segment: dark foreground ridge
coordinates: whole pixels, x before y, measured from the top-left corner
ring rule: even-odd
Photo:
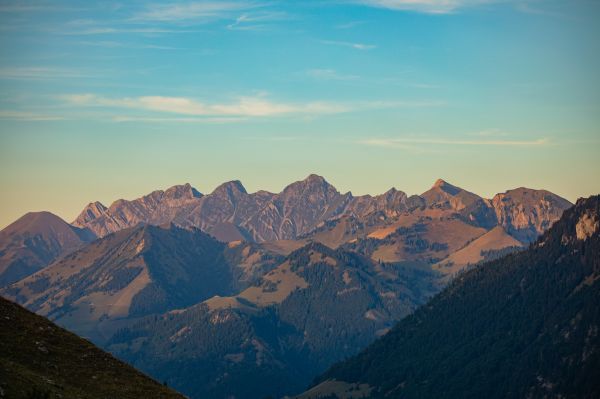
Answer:
[[[98,348],[89,342],[57,326],[46,319],[31,312],[7,300],[0,298],[0,398],[21,399],[52,399],[57,398],[104,399],[109,398],[130,399],[184,399],[183,396],[153,380]]]
[[[569,209],[554,226],[527,250],[489,263],[457,278],[450,286],[413,314],[400,322],[386,335],[355,357],[336,365],[315,381],[317,385],[299,397],[356,397],[353,392],[375,398],[525,398],[529,397],[600,398],[600,196],[594,196]]]

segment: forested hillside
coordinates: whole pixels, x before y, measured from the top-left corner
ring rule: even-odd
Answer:
[[[319,385],[302,397],[313,397],[311,393],[339,395],[354,385],[340,385],[334,381],[368,384],[370,395],[376,398],[508,398],[543,397],[596,398],[600,396],[600,272],[600,196],[578,201],[554,226],[526,251],[504,257],[461,275],[446,289],[418,311],[401,321],[389,334],[377,341],[357,356],[334,366],[316,381]]]

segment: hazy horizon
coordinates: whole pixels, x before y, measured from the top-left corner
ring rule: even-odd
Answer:
[[[135,199],[152,191],[188,182],[204,194],[228,180],[240,180],[250,193],[262,189],[278,192],[286,185],[316,172],[342,192],[351,191],[355,195],[383,193],[393,186],[409,194],[421,194],[439,178],[488,198],[499,192],[522,186],[549,190],[571,201],[600,192],[599,111],[600,30],[597,21],[600,3],[592,1],[455,0],[450,2],[389,0],[315,1],[288,4],[241,0],[225,1],[172,1],[163,4],[142,0],[124,3],[9,1],[0,5],[0,51],[7,56],[0,58],[0,184],[3,189],[0,226],[4,227],[27,212],[49,210],[70,222],[88,202],[97,200],[107,205],[120,198]]]

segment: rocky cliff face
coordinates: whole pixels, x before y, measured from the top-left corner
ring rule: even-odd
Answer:
[[[324,235],[328,223],[343,217],[352,217],[356,226],[372,226],[392,223],[408,215],[417,215],[421,217],[446,218],[457,217],[468,224],[488,230],[500,224],[511,235],[523,242],[529,242],[551,225],[571,203],[551,193],[541,190],[518,189],[499,194],[491,201],[441,180],[436,181],[432,188],[419,196],[407,196],[404,192],[394,189],[377,196],[354,196],[350,193],[342,193],[320,176],[310,175],[306,179],[290,184],[280,193],[275,194],[264,191],[249,194],[240,181],[233,181],[222,184],[211,193],[203,196],[189,185],[175,186],[165,191],[157,191],[133,201],[118,200],[108,208],[99,203],[90,203],[74,222],[75,226],[87,228],[100,237],[141,223],[154,224],[174,223],[185,228],[197,227],[225,242],[240,240],[261,242],[280,240],[294,240],[300,237],[305,237],[317,229]],[[355,238],[350,234],[346,234],[350,239]]]
[[[202,195],[189,184],[171,187],[165,191],[158,190],[138,199],[131,201],[122,199],[115,201],[108,209],[98,202],[88,205],[73,223],[73,225],[86,228],[93,232],[96,236],[101,237],[114,232],[143,223],[160,225],[171,222],[177,215],[195,207],[201,199]]]
[[[531,242],[550,227],[552,223],[559,219],[565,209],[571,206],[568,201],[552,193],[545,190],[535,190],[524,188],[519,188],[496,195],[491,202],[493,207],[499,224],[510,234],[521,241],[525,243]]]
[[[383,213],[387,217],[394,217],[399,215],[400,213],[409,211],[425,204],[423,200],[420,196],[414,196],[408,197],[405,193],[394,188],[392,188],[385,193],[380,195],[374,196],[367,195],[354,197],[347,207],[345,213],[350,214],[359,218],[363,218],[371,214],[379,212]]]
[[[87,205],[80,214],[72,223],[75,226],[84,227],[91,222],[101,216],[109,209],[101,203],[96,201]]]
[[[211,193],[203,197],[191,211],[178,217],[174,222],[183,226],[197,227],[213,235],[223,241],[244,240],[253,240],[252,234],[248,231],[247,221],[261,209],[273,198],[274,194],[262,191],[249,195],[240,181],[232,181],[222,184]]]
[[[247,223],[248,227],[252,230],[259,240],[266,241],[288,239],[292,239],[313,229],[320,222],[336,216],[342,213],[351,198],[350,194],[341,194],[331,185],[321,177],[316,175],[311,175],[304,180],[293,183],[286,187],[281,193],[274,196],[272,200]]]

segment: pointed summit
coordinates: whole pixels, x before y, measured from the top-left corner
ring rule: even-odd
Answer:
[[[286,196],[309,196],[331,198],[340,195],[337,189],[323,178],[324,177],[315,174],[311,174],[303,180],[297,181],[287,186],[280,195]]]
[[[439,187],[441,187],[447,184],[447,182],[442,179],[437,179],[432,187],[434,188]]]
[[[247,192],[241,181],[237,180],[227,182],[223,183],[213,190],[212,195],[222,195],[224,194],[236,196],[240,194],[247,194]]]
[[[88,232],[68,224],[58,216],[44,211],[42,212],[30,212],[0,231],[0,287],[8,285],[38,271],[62,255],[70,252],[84,244],[84,242],[91,241],[94,237]]]
[[[328,191],[332,189],[336,192],[338,191],[335,188],[321,176],[316,174],[309,174],[305,179],[294,182],[285,187],[284,192],[291,188],[298,189],[300,186],[304,189],[308,188],[309,190],[320,189],[323,191]]]
[[[450,195],[453,196],[457,195],[459,192],[464,191],[464,190],[449,183],[442,179],[437,179],[432,187],[430,191],[435,190],[441,190]]]
[[[310,175],[306,177],[303,181],[309,183],[324,183],[329,184],[322,176],[315,174],[310,174]]]
[[[84,227],[86,223],[90,222],[105,213],[108,208],[104,205],[98,201],[96,201],[88,204],[79,215],[72,223],[74,225],[80,227]]]
[[[428,206],[432,206],[452,209],[457,211],[465,208],[478,201],[483,200],[479,196],[447,182],[442,179],[437,179],[431,189],[420,195],[425,201]]]
[[[164,193],[164,197],[170,199],[186,199],[199,198],[203,195],[199,192],[188,183],[182,185],[178,185],[168,188]]]

